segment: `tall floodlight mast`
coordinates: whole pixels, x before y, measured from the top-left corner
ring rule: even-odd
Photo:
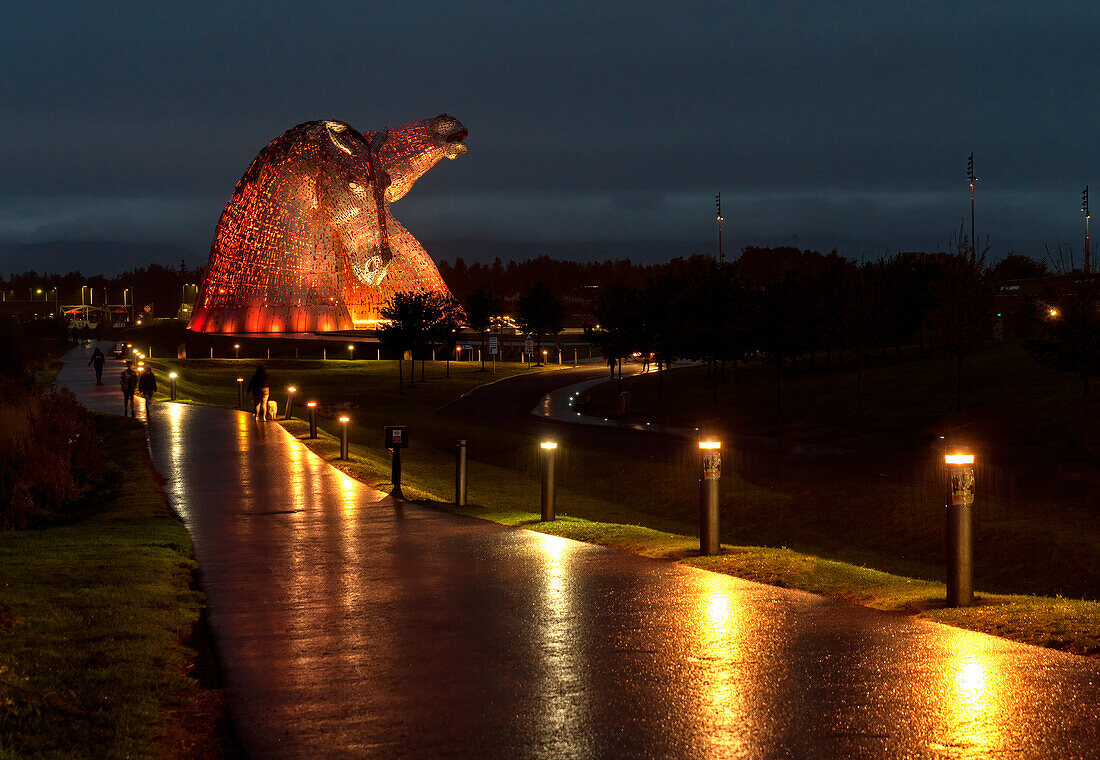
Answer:
[[[724,263],[724,257],[722,245],[722,234],[723,218],[721,210],[721,197],[720,192],[715,197],[716,207],[717,211],[716,215],[716,219],[718,227],[718,256],[720,263]]]
[[[974,210],[975,206],[974,199],[974,190],[977,179],[974,174],[973,158],[974,158],[973,152],[971,152],[968,160],[967,177],[971,193],[971,241],[972,255],[976,255],[976,244],[975,231]]]
[[[1084,258],[1084,274],[1090,274],[1090,247],[1089,224],[1090,215],[1089,211],[1088,190],[1087,184],[1084,188],[1082,198],[1082,206],[1081,210],[1085,216],[1085,235]]]

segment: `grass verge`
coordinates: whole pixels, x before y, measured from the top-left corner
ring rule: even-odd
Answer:
[[[471,461],[469,476],[482,484],[477,504],[457,509],[444,494],[453,488],[452,471],[403,470],[403,491],[408,499],[432,507],[512,526],[516,526],[654,558],[665,559],[766,584],[806,591],[886,611],[895,611],[1023,642],[1083,655],[1100,656],[1100,602],[1036,596],[980,593],[974,607],[959,609],[945,608],[945,586],[941,583],[902,576],[783,548],[723,545],[720,556],[699,557],[696,537],[639,526],[561,514],[553,523],[539,523],[538,490],[532,478]],[[380,489],[389,485],[388,460],[375,449],[351,445],[349,461],[339,461],[339,439],[319,429],[317,439],[308,439],[308,424],[294,419],[280,423],[318,455],[354,478]],[[571,510],[611,516],[624,513],[622,506],[563,490],[559,492],[559,504],[568,503]]]
[[[169,509],[147,454],[142,428],[132,420],[96,414],[96,431],[103,439],[111,461],[106,486],[81,505],[82,520],[41,530],[0,533],[0,759],[31,757],[86,758],[153,758],[222,757],[219,721],[225,716],[220,692],[202,688],[192,676],[196,654],[187,644],[200,618],[202,595],[191,588],[196,570],[189,533]]]

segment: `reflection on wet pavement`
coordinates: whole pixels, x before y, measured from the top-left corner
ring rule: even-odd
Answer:
[[[474,757],[519,758],[607,757],[702,758],[1094,758],[1100,745],[1100,663],[964,631],[544,535],[395,503],[328,466],[275,424],[260,425],[247,413],[166,403],[155,405],[147,436],[167,493],[193,535],[232,714],[250,758]],[[79,361],[67,363],[61,378],[90,406],[116,412],[117,398],[88,387]]]

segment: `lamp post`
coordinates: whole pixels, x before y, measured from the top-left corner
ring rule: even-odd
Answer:
[[[240,345],[238,344],[234,344],[235,355],[235,359],[239,359],[239,353]]]
[[[549,350],[543,349],[542,352],[542,363],[545,364],[547,363],[548,351]]]
[[[1088,186],[1086,185],[1083,191],[1082,206],[1081,210],[1085,216],[1085,235],[1084,258],[1083,268],[1086,275],[1090,273],[1090,247],[1089,224],[1090,218],[1088,196]]]
[[[177,400],[177,395],[176,382],[178,376],[176,372],[169,373],[170,385],[170,397],[173,402]]]
[[[236,381],[237,385],[238,403],[238,408],[241,410],[245,410],[244,399],[244,378],[237,377]]]
[[[555,496],[554,489],[555,485],[554,468],[556,451],[558,444],[552,441],[544,441],[540,443],[541,455],[540,459],[541,481],[541,521],[553,521],[555,517]]]
[[[316,410],[317,403],[314,401],[309,401],[307,404],[309,419],[309,439],[317,439]]]
[[[341,437],[340,452],[340,460],[348,460],[348,424],[351,419],[347,416],[340,416],[339,421],[341,426],[340,439]]]
[[[718,253],[719,263],[724,263],[724,254],[722,246],[723,218],[721,210],[721,202],[720,191],[716,196],[715,200],[716,204],[716,220],[718,228]]]
[[[973,157],[973,152],[971,152],[968,159],[967,178],[971,193],[971,254],[976,255],[976,249],[974,211],[975,207],[974,194],[974,190],[977,179],[974,174]]]
[[[458,439],[456,446],[456,470],[455,493],[455,505],[461,507],[466,505],[467,487],[466,471],[467,459],[467,441],[464,439]]]
[[[950,498],[947,507],[947,605],[951,607],[966,607],[973,603],[972,506],[974,501],[975,484],[974,467],[975,458],[973,453],[945,453]]]
[[[293,405],[296,391],[296,388],[292,386],[288,386],[287,391],[287,396],[286,409],[284,419],[290,419],[292,416]]]
[[[701,454],[701,469],[700,482],[701,486],[700,505],[700,554],[705,555],[714,555],[719,553],[719,486],[721,474],[721,442],[714,440],[704,440],[697,443]]]
[[[355,347],[354,344],[348,344],[347,347],[349,360],[353,360],[354,356],[354,351]]]

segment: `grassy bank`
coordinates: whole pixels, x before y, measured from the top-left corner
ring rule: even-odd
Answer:
[[[689,450],[661,462],[620,452],[570,446],[559,449],[558,521],[549,526],[531,525],[538,516],[537,445],[531,436],[483,426],[460,425],[434,413],[439,406],[491,378],[472,367],[453,365],[450,381],[442,364],[427,364],[428,382],[398,394],[393,362],[270,362],[275,399],[285,403],[284,383],[299,387],[298,411],[309,397],[321,400],[320,429],[336,433],[335,416],[346,412],[351,418],[352,462],[334,464],[372,485],[388,488],[390,455],[381,448],[382,425],[404,423],[412,427],[412,446],[403,456],[405,495],[445,509],[453,491],[454,439],[469,440],[469,514],[507,524],[520,524],[645,555],[687,561],[755,580],[812,591],[876,607],[950,616],[958,624],[1041,644],[1063,635],[1045,625],[1050,616],[1007,623],[994,618],[1016,608],[1009,596],[982,595],[998,604],[960,613],[942,613],[944,553],[942,495],[884,479],[854,487],[849,472],[814,478],[812,494],[807,480],[728,474],[723,476],[723,542],[731,549],[719,561],[696,558],[697,469]],[[1020,511],[1012,504],[986,504],[977,526],[978,587],[987,592],[1044,592],[1050,597],[1094,576],[1099,542],[1090,540],[1096,529],[1083,515],[1061,521],[1057,511]],[[236,405],[235,376],[246,376],[253,362],[156,361],[157,371],[178,370],[181,397],[228,407]],[[1084,653],[1097,650],[1100,615],[1094,602],[1058,602],[1072,607],[1063,647]],[[326,434],[310,445],[331,462],[337,457],[336,438]],[[307,424],[299,419],[284,424],[299,437],[306,436]],[[1036,600],[1044,610],[1055,600]]]
[[[96,431],[104,440],[111,463],[106,486],[82,502],[79,521],[39,530],[0,533],[0,758],[35,757],[91,758],[220,756],[217,722],[224,714],[219,692],[203,690],[189,674],[196,654],[183,643],[191,636],[200,615],[202,596],[191,588],[196,569],[187,532],[168,507],[146,452],[143,430],[132,420],[97,414]]]

